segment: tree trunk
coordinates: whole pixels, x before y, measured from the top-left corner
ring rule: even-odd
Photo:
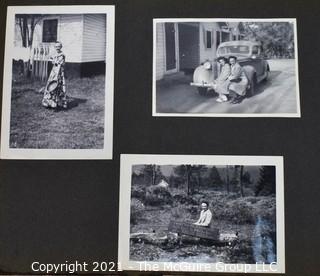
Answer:
[[[228,195],[230,191],[229,183],[230,185],[229,171],[229,167],[227,164],[226,169],[226,187]]]
[[[190,177],[191,167],[190,165],[186,165],[186,170],[187,178],[186,176],[187,186],[187,195],[190,195]]]
[[[156,173],[155,169],[156,165],[152,165],[152,185],[155,185],[156,177]]]
[[[244,197],[243,186],[242,180],[243,178],[243,172],[244,166],[240,166],[240,174],[239,179],[240,177],[239,181],[240,185],[240,189],[241,197]]]
[[[198,188],[198,192],[200,192],[201,182],[201,173],[199,170],[197,174]]]

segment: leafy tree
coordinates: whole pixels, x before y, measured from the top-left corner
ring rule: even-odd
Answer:
[[[293,23],[287,22],[245,22],[243,23],[245,39],[252,40],[261,41],[265,54],[269,57],[285,57],[294,58],[294,32]]]
[[[16,23],[19,27],[22,41],[22,46],[26,48],[31,47],[33,42],[34,32],[36,26],[40,21],[42,19],[43,15],[39,14],[17,14],[16,17]]]
[[[275,183],[275,167],[273,166],[262,166],[260,169],[260,173],[258,182],[256,186],[255,192],[256,196],[261,196],[274,195],[276,190]]]
[[[29,48],[30,53],[31,53],[34,35],[35,28],[38,23],[40,22],[43,17],[43,15],[39,14],[17,14],[15,18],[16,23],[19,27],[21,38],[22,43],[22,47],[27,48]],[[30,77],[30,72],[28,69],[30,66],[30,59],[28,62],[24,63],[24,74],[28,77]]]
[[[144,177],[144,181],[146,185],[156,185],[163,177],[163,175],[159,166],[153,164],[151,165],[144,165],[144,166],[141,170],[141,175],[142,173]]]

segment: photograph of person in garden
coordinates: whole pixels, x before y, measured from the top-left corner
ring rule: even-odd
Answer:
[[[130,261],[170,262],[225,263],[241,263],[254,264],[258,262],[272,263],[277,261],[276,196],[276,166],[214,165],[187,164],[177,165],[163,165],[149,164],[132,166],[130,222]]]
[[[53,9],[45,9],[46,13],[36,13],[43,7],[37,8],[29,7],[35,13],[14,13],[13,38],[10,42],[12,46],[12,64],[10,122],[9,148],[18,149],[104,149],[106,112],[106,88],[108,84],[106,81],[107,61],[107,13],[81,13],[85,10],[80,8],[79,13],[55,13]]]

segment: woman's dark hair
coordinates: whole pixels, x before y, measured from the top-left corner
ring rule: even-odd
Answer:
[[[237,57],[235,56],[229,56],[229,60],[233,58],[233,60],[234,58],[236,62],[237,61]]]
[[[227,62],[228,64],[228,59],[224,57],[219,57],[218,56],[217,61],[220,62],[220,60],[224,60],[226,64]]]

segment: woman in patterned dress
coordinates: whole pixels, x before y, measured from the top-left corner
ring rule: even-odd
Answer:
[[[52,57],[50,57],[50,61],[52,62],[53,66],[48,79],[46,86],[44,90],[44,94],[42,102],[42,105],[46,107],[56,108],[58,107],[67,108],[67,103],[65,83],[64,69],[65,63],[65,56],[61,50],[62,46],[61,42],[56,42],[54,47],[56,51],[55,55]]]

